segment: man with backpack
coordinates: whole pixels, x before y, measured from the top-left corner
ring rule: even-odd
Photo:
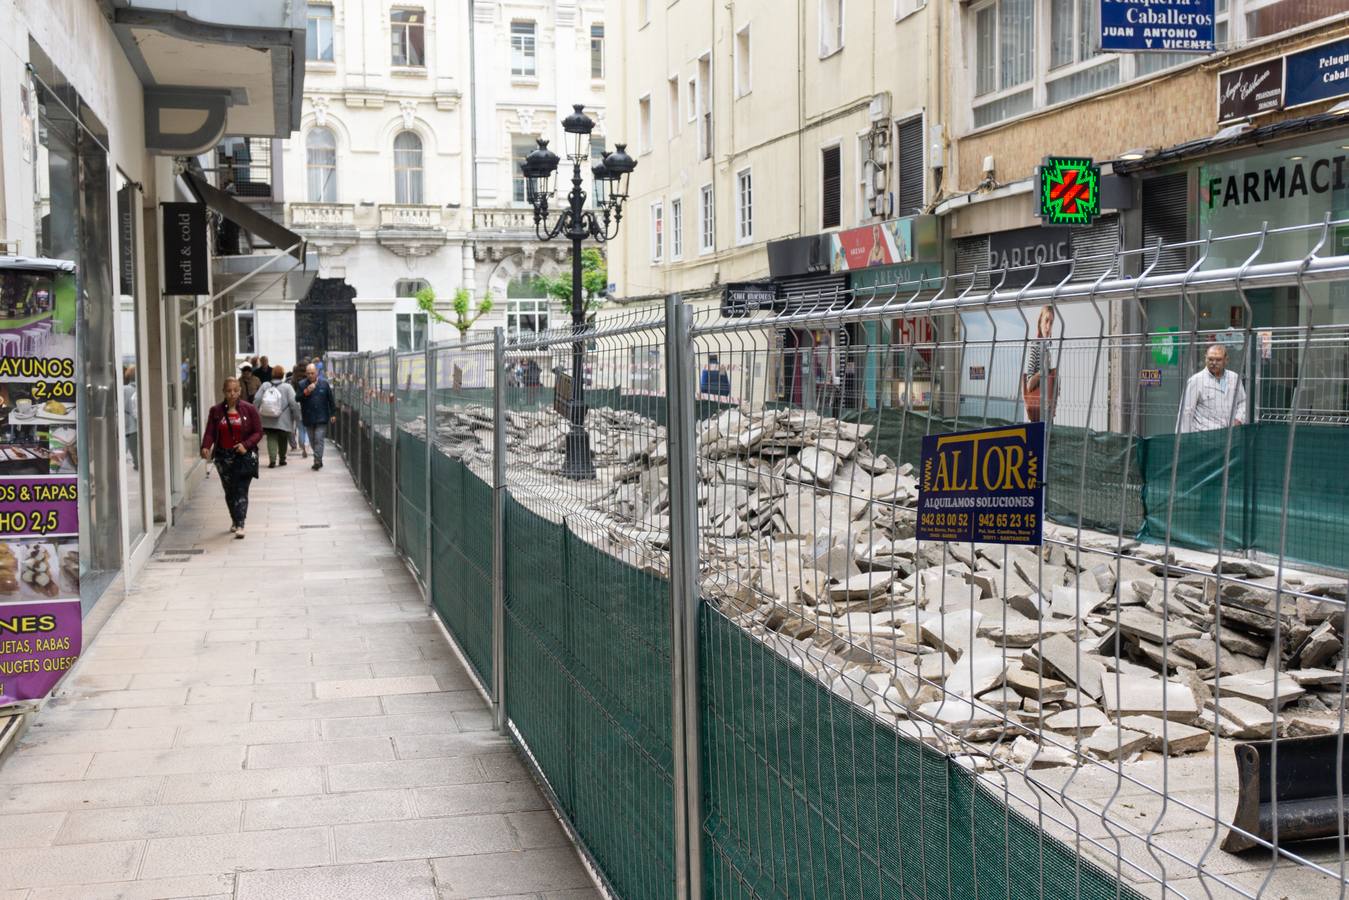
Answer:
[[[287,465],[286,455],[292,433],[299,425],[301,410],[294,388],[287,382],[285,368],[279,365],[272,368],[270,381],[263,383],[257,392],[254,404],[259,412],[267,445],[270,468]]]

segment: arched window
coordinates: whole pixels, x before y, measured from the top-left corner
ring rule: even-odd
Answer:
[[[322,203],[337,203],[336,154],[336,138],[328,128],[313,128],[306,138],[307,157],[306,162],[308,188],[307,195],[309,202]]]
[[[395,202],[399,204],[423,204],[423,151],[421,139],[414,132],[404,131],[397,135],[394,144]]]

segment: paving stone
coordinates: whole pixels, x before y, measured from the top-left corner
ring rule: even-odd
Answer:
[[[1271,668],[1237,675],[1221,677],[1218,681],[1223,694],[1235,696],[1261,704],[1272,710],[1280,708],[1296,700],[1307,692],[1296,681],[1285,672],[1276,673]]]
[[[116,806],[147,805],[156,803],[165,780],[159,777],[129,777],[123,778],[54,783],[35,783],[0,785],[0,808],[7,814]]]
[[[395,756],[392,740],[385,737],[339,741],[313,741],[301,743],[281,743],[261,745],[248,748],[246,765],[247,769],[260,769],[331,765],[392,760]]]
[[[232,897],[234,882],[234,873],[205,875],[81,885],[79,889],[79,900],[184,900],[189,897],[201,900],[213,900]],[[40,888],[28,894],[26,900],[72,900],[69,888]]]
[[[164,782],[162,802],[168,803],[213,800],[237,800],[322,793],[324,789],[322,769],[315,767],[270,769],[169,776]]]
[[[155,877],[235,871],[239,872],[323,865],[329,862],[328,831],[324,828],[289,828],[270,831],[241,832],[231,834],[157,839],[148,841],[140,873],[142,877]]]
[[[518,841],[506,817],[501,815],[463,816],[335,826],[333,830],[335,855],[338,863],[428,858],[500,852],[519,848]]]
[[[102,841],[215,834],[238,831],[243,804],[237,801],[228,802],[171,804],[155,806],[73,811],[69,814],[56,842],[60,844],[87,843]]]
[[[1146,749],[1150,740],[1147,734],[1111,725],[1107,725],[1098,729],[1082,742],[1082,751],[1098,758],[1111,761],[1128,758],[1137,752]]]
[[[1044,718],[1044,727],[1055,732],[1071,736],[1078,735],[1090,735],[1100,728],[1110,724],[1108,717],[1097,707],[1084,707],[1080,709],[1065,710]]]
[[[28,848],[20,852],[0,854],[0,888],[51,887],[59,885],[80,885],[92,883],[128,880],[136,876],[143,846],[141,841],[117,841],[44,848]],[[78,896],[76,889],[68,887],[66,897]]]
[[[287,869],[239,874],[236,900],[274,900],[279,897],[288,900],[334,900],[338,898],[378,898],[392,900],[434,900],[437,896],[435,881],[430,864],[424,860],[403,862],[381,862],[356,865],[331,865],[300,869]]]
[[[47,812],[9,815],[0,815],[0,850],[12,850],[18,848],[47,846],[53,843],[66,816],[64,812]]]
[[[411,675],[390,677],[324,681],[320,681],[314,684],[315,695],[319,700],[358,697],[371,697],[406,694],[436,693],[441,690],[434,677],[429,675]]]
[[[1268,739],[1272,733],[1274,717],[1270,710],[1261,705],[1240,697],[1227,695],[1225,689],[1219,697],[1206,699],[1205,708],[1217,714],[1221,719],[1233,723],[1236,729],[1232,736],[1250,740],[1257,739]]]
[[[461,757],[386,761],[333,766],[328,769],[329,790],[338,792],[417,787],[431,785],[474,783],[489,780],[477,757]]]
[[[1175,722],[1166,721],[1151,715],[1122,716],[1118,724],[1122,728],[1147,734],[1150,739],[1146,749],[1174,756],[1202,751],[1207,748],[1211,737],[1211,732],[1202,728]]]
[[[590,882],[574,851],[565,848],[488,854],[433,860],[432,864],[442,900],[463,900],[477,897],[528,894],[572,888],[589,888]]]
[[[1174,616],[1170,616],[1165,621],[1162,617],[1145,610],[1134,608],[1121,610],[1114,624],[1124,634],[1158,645],[1172,641],[1201,637],[1201,632]]]
[[[1102,682],[1105,672],[1104,666],[1082,650],[1079,644],[1066,635],[1055,635],[1024,652],[1021,665],[1034,670],[1049,670],[1044,673],[1064,682],[1078,687],[1091,698],[1100,699],[1102,692]]]
[[[1132,715],[1151,715],[1186,724],[1194,723],[1198,716],[1199,708],[1189,687],[1155,678],[1129,675],[1121,675],[1108,679],[1102,700],[1106,713],[1115,718]]]
[[[246,801],[243,811],[243,830],[263,830],[322,825],[346,824],[405,819],[414,817],[407,793],[402,790],[386,790],[259,799]],[[483,811],[500,811],[493,808]]]
[[[95,754],[89,770],[89,778],[111,777],[133,771],[145,775],[174,775],[205,772],[222,772],[235,771],[243,768],[245,747],[224,745],[164,751],[144,750],[111,751]]]

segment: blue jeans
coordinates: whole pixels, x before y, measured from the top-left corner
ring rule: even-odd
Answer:
[[[327,429],[327,423],[316,425],[306,425],[305,428],[309,442],[313,452],[314,459],[316,464],[321,465],[323,460],[324,443]]]

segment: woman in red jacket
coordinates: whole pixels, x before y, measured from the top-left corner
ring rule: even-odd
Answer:
[[[201,453],[203,459],[213,459],[219,475],[232,521],[231,531],[237,539],[243,539],[248,503],[249,488],[258,471],[256,448],[263,435],[261,416],[255,407],[241,399],[242,391],[239,379],[230,376],[223,383],[223,402],[211,408],[202,438]]]

